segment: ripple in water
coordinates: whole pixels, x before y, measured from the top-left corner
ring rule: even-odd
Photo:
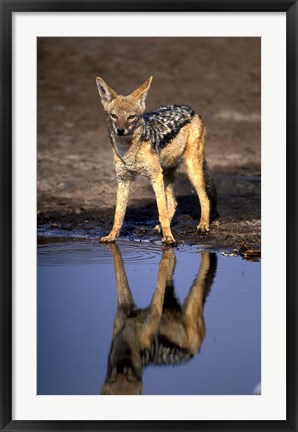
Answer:
[[[70,264],[74,265],[91,264],[113,264],[113,259],[109,245],[100,244],[98,240],[86,239],[78,239],[74,240],[59,238],[53,238],[49,239],[43,238],[38,240],[38,265],[61,265]],[[122,256],[126,263],[134,263],[141,262],[144,264],[158,264],[160,260],[162,249],[160,244],[145,242],[118,241],[117,244],[121,251]]]

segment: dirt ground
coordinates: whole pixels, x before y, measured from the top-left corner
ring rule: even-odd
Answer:
[[[218,192],[218,207],[219,217],[212,222],[210,232],[205,235],[197,234],[195,228],[199,221],[200,209],[197,197],[182,168],[178,172],[176,182],[177,212],[173,221],[173,234],[178,242],[195,243],[217,249],[238,248],[245,244],[252,248],[260,248],[261,234],[261,47],[259,38],[38,38],[38,45],[38,218],[39,230],[64,230],[68,233],[81,231],[96,237],[108,233],[112,225],[117,187],[113,165],[111,146],[107,132],[105,115],[96,89],[95,76],[100,75],[120,94],[127,95],[150,76],[154,77],[147,99],[147,111],[170,103],[187,104],[201,115],[208,132],[206,147],[206,157],[213,172]],[[139,177],[132,190],[121,236],[145,241],[159,239],[152,230],[158,219],[157,209],[152,188],[146,179]]]

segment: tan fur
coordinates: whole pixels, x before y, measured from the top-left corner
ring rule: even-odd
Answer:
[[[137,175],[146,176],[151,182],[156,198],[158,209],[160,225],[155,228],[162,232],[162,242],[168,244],[175,244],[175,240],[172,234],[170,226],[176,207],[176,201],[174,197],[173,187],[175,171],[180,164],[184,164],[187,173],[198,195],[201,206],[201,219],[197,229],[203,232],[209,231],[210,211],[210,201],[207,195],[203,167],[204,159],[205,129],[198,115],[194,115],[190,123],[181,128],[177,136],[158,153],[153,150],[150,142],[146,142],[141,139],[142,131],[142,125],[139,120],[145,109],[145,99],[151,83],[152,77],[136,90],[126,97],[119,95],[105,83],[99,76],[97,82],[99,92],[104,108],[108,115],[108,127],[113,145],[113,151],[114,161],[118,183],[118,188],[114,221],[113,227],[108,236],[100,238],[102,242],[114,242],[119,235],[122,226],[127,205],[130,186]],[[119,129],[125,131],[125,135],[120,137],[117,133]],[[135,115],[134,119],[129,117]]]
[[[114,261],[117,290],[117,311],[115,316],[112,346],[109,356],[109,368],[106,379],[101,391],[102,394],[141,394],[143,390],[142,377],[143,372],[142,353],[146,350],[150,350],[154,336],[161,336],[176,346],[182,349],[191,356],[199,351],[205,335],[205,326],[203,314],[204,303],[207,293],[211,286],[216,269],[216,261],[211,262],[211,254],[207,252],[201,252],[201,261],[198,274],[193,283],[188,294],[181,307],[181,312],[169,307],[163,310],[164,301],[166,294],[166,287],[173,287],[173,278],[176,261],[174,250],[170,248],[163,249],[158,274],[156,288],[149,307],[144,309],[136,309],[127,279],[122,257],[118,246],[112,244],[110,246]],[[117,371],[117,365],[121,358],[117,349],[121,343],[129,347],[128,354],[131,366],[121,372]],[[134,374],[134,369],[138,370],[138,379]],[[137,312],[132,313],[133,309]]]

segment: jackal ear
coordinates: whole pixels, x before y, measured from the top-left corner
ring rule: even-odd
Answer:
[[[112,101],[112,100],[118,96],[116,92],[110,87],[108,86],[102,78],[98,77],[96,77],[96,81],[99,94],[100,95],[103,106],[105,107],[106,104]]]
[[[144,109],[145,107],[145,102],[153,77],[154,76],[150,76],[143,84],[131,93],[131,97],[132,96],[139,100],[140,102],[143,106]]]

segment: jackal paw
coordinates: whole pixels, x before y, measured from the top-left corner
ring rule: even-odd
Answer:
[[[209,224],[207,223],[201,223],[197,226],[197,230],[202,233],[205,233],[209,232]]]
[[[162,239],[162,244],[167,245],[175,246],[176,244],[176,242],[173,236],[169,235],[168,236],[164,236]]]
[[[103,237],[100,238],[100,242],[105,243],[114,243],[116,241],[116,237],[113,235],[108,234],[110,235]]]
[[[158,225],[156,225],[153,229],[156,233],[160,234],[161,232],[161,227],[158,223]]]

